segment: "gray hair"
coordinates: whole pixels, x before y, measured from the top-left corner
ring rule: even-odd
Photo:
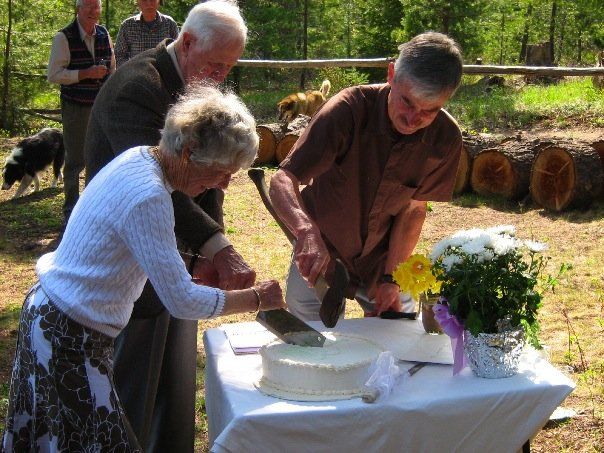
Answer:
[[[414,86],[417,94],[430,98],[439,97],[443,92],[450,91],[452,95],[460,84],[463,70],[463,62],[461,50],[456,42],[451,38],[441,33],[433,32],[428,32],[418,35],[409,41],[399,46],[400,53],[394,67],[394,82],[400,83],[404,80],[409,80]]]
[[[201,84],[195,84],[188,88],[186,92],[172,108],[168,111],[161,134],[160,147],[164,153],[171,153],[180,156],[184,148],[188,146],[191,152],[190,159],[198,164],[205,165],[236,166],[240,168],[248,168],[255,158],[259,143],[259,138],[256,132],[256,122],[247,108],[235,94],[222,92],[213,87]]]
[[[199,4],[192,8],[187,17],[180,32],[187,32],[193,34],[198,40],[197,47],[204,52],[218,45],[223,46],[227,46],[234,41],[245,44],[247,40],[247,27],[241,15],[240,10],[235,2],[227,0],[211,0]]]
[[[76,9],[77,8],[82,6],[84,0],[76,0],[75,7],[76,5]],[[97,3],[101,5],[102,7],[102,0],[97,0]]]

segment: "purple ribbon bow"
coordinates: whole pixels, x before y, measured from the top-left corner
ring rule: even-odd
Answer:
[[[440,325],[444,333],[450,337],[454,360],[453,369],[453,375],[457,375],[467,364],[467,359],[464,353],[463,347],[464,339],[464,330],[463,326],[454,315],[450,315],[448,306],[438,303],[433,306],[433,311],[435,315],[435,318]]]

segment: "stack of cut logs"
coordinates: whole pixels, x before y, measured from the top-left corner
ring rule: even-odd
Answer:
[[[530,198],[539,205],[551,211],[559,211],[575,208],[586,208],[595,200],[604,198],[604,136],[592,142],[567,139],[533,139],[527,133],[501,139],[464,133],[462,151],[454,191],[455,195],[471,190],[483,196],[496,196],[511,200],[526,200]],[[290,125],[278,124],[259,125],[257,129],[260,139],[258,155],[255,165],[268,165],[281,162],[287,155],[310,120],[308,116],[298,116]]]
[[[310,121],[310,117],[305,115],[299,115],[293,121],[288,124],[282,123],[275,123],[260,125],[257,126],[257,132],[260,138],[258,153],[258,157],[254,163],[255,166],[264,165],[270,165],[276,163],[280,163],[288,154],[304,129]]]
[[[595,200],[604,198],[604,137],[591,142],[567,139],[532,139],[522,135],[498,140],[464,134],[464,142],[454,191],[457,195],[469,189],[481,195],[490,196],[498,196],[512,200],[524,200],[530,197],[537,204],[551,211],[560,211],[573,208],[586,208]]]

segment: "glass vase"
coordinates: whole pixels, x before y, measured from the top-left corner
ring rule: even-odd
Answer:
[[[431,334],[439,334],[443,333],[439,323],[434,317],[433,307],[439,300],[439,295],[432,295],[420,294],[420,304],[421,316],[422,324],[426,333]]]

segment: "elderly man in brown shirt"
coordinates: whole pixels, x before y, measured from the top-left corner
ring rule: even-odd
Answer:
[[[286,298],[290,311],[305,320],[319,320],[320,301],[312,288],[319,275],[325,275],[334,259],[338,258],[345,264],[352,282],[346,295],[365,293],[374,304],[362,308],[369,314],[378,314],[386,310],[401,311],[401,294],[391,275],[396,266],[411,255],[418,241],[425,218],[427,201],[446,201],[451,200],[462,143],[461,132],[455,120],[442,108],[459,86],[462,73],[462,55],[456,43],[444,34],[430,32],[419,35],[399,47],[400,54],[396,62],[389,65],[387,84],[361,86],[345,89],[329,100],[315,116],[271,181],[270,194],[277,212],[297,238],[287,284]]]

